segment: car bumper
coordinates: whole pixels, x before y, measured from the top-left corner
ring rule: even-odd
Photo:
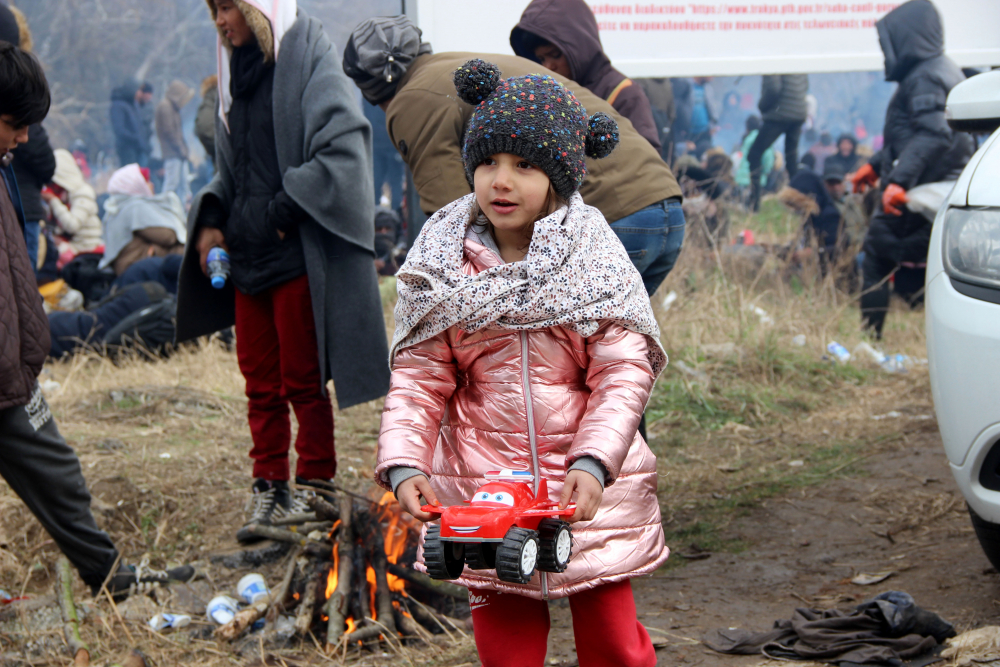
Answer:
[[[927,284],[926,332],[931,385],[938,424],[953,474],[963,494],[976,513],[990,522],[1000,523],[1000,490],[992,490],[981,485],[980,476],[984,461],[992,448],[1000,445],[1000,405],[997,388],[1000,383],[1000,305],[967,296],[959,292],[947,274],[939,271]]]

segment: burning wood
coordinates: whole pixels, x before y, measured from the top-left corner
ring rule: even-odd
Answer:
[[[297,517],[305,526],[286,521],[282,527],[265,527],[258,532],[263,536],[300,545],[295,554],[290,557],[284,579],[269,599],[240,612],[232,623],[217,630],[218,637],[232,640],[261,617],[274,622],[279,611],[293,611],[295,632],[303,637],[311,633],[324,640],[328,651],[383,641],[397,646],[406,641],[430,641],[434,635],[456,639],[463,624],[449,617],[468,614],[466,589],[432,579],[410,567],[416,556],[418,526],[407,521],[390,492],[377,501],[324,486],[308,503],[312,512]],[[320,526],[323,532],[309,532]]]

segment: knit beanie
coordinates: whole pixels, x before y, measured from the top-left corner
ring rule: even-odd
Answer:
[[[368,102],[376,106],[393,98],[399,82],[417,56],[432,53],[431,45],[421,41],[422,31],[405,15],[388,17],[376,17],[360,23],[351,34],[347,42],[342,61],[343,70],[357,85]]]
[[[584,157],[603,158],[610,154],[619,141],[618,125],[610,116],[600,112],[588,118],[586,111],[574,94],[549,75],[537,74],[502,79],[497,65],[477,59],[469,61],[455,71],[454,80],[459,97],[464,101],[476,106],[467,129],[462,154],[467,180],[474,186],[474,170],[489,156],[500,153],[517,155],[547,173],[555,192],[566,200],[581,186],[586,174]]]

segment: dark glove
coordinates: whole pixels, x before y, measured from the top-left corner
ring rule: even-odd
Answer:
[[[303,220],[308,218],[308,214],[289,196],[282,189],[275,196],[268,206],[268,220],[275,229],[287,235],[291,231]]]

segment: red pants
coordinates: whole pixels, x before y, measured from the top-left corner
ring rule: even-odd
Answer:
[[[656,655],[647,631],[638,621],[630,580],[608,584],[569,596],[579,667],[653,667],[656,663]],[[483,667],[539,667],[544,664],[550,622],[547,602],[513,594],[504,594],[484,589],[469,589],[475,640]]]
[[[250,456],[254,460],[253,477],[271,480],[288,480],[291,431],[288,403],[292,404],[299,426],[295,445],[298,456],[296,475],[306,479],[332,479],[336,470],[333,413],[329,398],[322,386],[317,349],[317,339],[307,276],[303,275],[254,296],[236,291],[236,332],[239,367],[246,380],[246,393],[249,400],[248,415],[253,444]]]

